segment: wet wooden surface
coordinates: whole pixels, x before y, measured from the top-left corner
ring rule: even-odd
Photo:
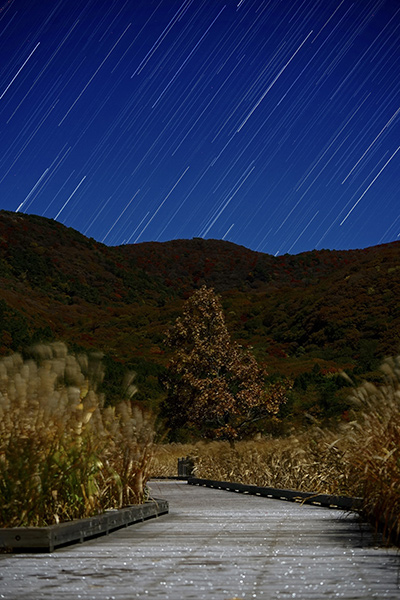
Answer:
[[[340,598],[355,599],[388,598],[394,600],[400,598],[399,576],[400,558],[396,549],[381,547],[368,526],[360,526],[353,516],[345,517],[340,511],[191,486],[179,481],[155,481],[150,484],[154,495],[170,502],[170,514],[120,530],[98,539],[60,549],[51,554],[31,555],[26,554],[0,555],[0,599],[60,599],[129,600],[140,598],[181,600],[200,599],[230,600],[234,598],[255,599],[307,599]]]

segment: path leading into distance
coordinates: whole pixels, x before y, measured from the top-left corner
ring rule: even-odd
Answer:
[[[0,555],[0,599],[61,600],[82,599],[105,600],[162,599],[180,600],[283,599],[292,598],[305,600],[329,598],[363,599],[386,598],[397,600],[400,596],[400,556],[396,549],[380,547],[367,525],[360,526],[352,515],[345,517],[340,511],[192,486],[180,481],[153,481],[151,487],[154,496],[167,499],[170,503],[170,514],[132,526],[94,540],[60,549],[51,554],[32,555],[26,554]]]

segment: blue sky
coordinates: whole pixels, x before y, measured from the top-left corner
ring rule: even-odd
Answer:
[[[307,250],[360,248],[399,239],[400,231],[400,3],[396,0],[163,0],[10,0],[0,3],[0,208],[53,218],[109,245],[198,237],[224,239],[270,254],[298,253]]]

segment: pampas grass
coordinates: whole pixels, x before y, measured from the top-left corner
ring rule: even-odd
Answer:
[[[177,458],[188,455],[195,460],[195,477],[269,487],[326,493],[344,493],[348,488],[352,470],[344,467],[343,458],[346,452],[333,433],[315,428],[296,436],[292,435],[284,438],[264,438],[257,440],[238,441],[233,447],[227,442],[218,441],[212,442],[198,442],[194,444],[174,444],[156,447],[152,472],[154,476],[167,476],[176,475]]]
[[[353,401],[358,410],[356,420],[350,424],[348,434],[351,451],[348,457],[349,462],[356,471],[362,487],[363,506],[362,511],[365,517],[381,529],[386,537],[400,541],[400,357],[388,358],[381,367],[384,377],[384,384],[379,386],[367,381],[353,392]]]
[[[93,515],[108,509],[143,501],[149,466],[151,462],[154,433],[154,418],[132,404],[131,398],[136,390],[131,377],[125,384],[125,398],[115,407],[104,408],[104,396],[97,390],[104,377],[100,354],[71,355],[63,343],[37,346],[31,351],[32,358],[24,360],[18,353],[0,360],[0,526],[39,526]]]
[[[385,383],[378,385],[367,381],[352,391],[353,420],[341,426],[337,431],[323,430],[315,426],[305,431],[280,438],[266,438],[237,442],[233,447],[227,442],[198,442],[194,444],[173,444],[156,447],[152,476],[166,476],[177,475],[177,458],[190,455],[195,461],[195,477],[319,493],[336,494],[362,498],[362,515],[379,529],[383,529],[384,537],[400,541],[400,357],[386,359],[381,368]]]

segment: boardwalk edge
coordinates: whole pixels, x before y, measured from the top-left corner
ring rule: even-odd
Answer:
[[[55,548],[65,545],[80,542],[107,534],[120,528],[127,527],[136,523],[160,516],[169,512],[169,506],[168,501],[156,498],[141,505],[132,505],[120,509],[110,510],[96,516],[43,527],[28,527],[0,528],[0,550],[12,552],[52,552]]]
[[[320,494],[316,493],[257,486],[237,483],[218,481],[196,478],[187,478],[187,484],[192,485],[203,486],[222,490],[260,496],[275,499],[290,501],[305,504],[349,511],[358,511],[361,506],[361,498],[355,498],[336,495]]]

